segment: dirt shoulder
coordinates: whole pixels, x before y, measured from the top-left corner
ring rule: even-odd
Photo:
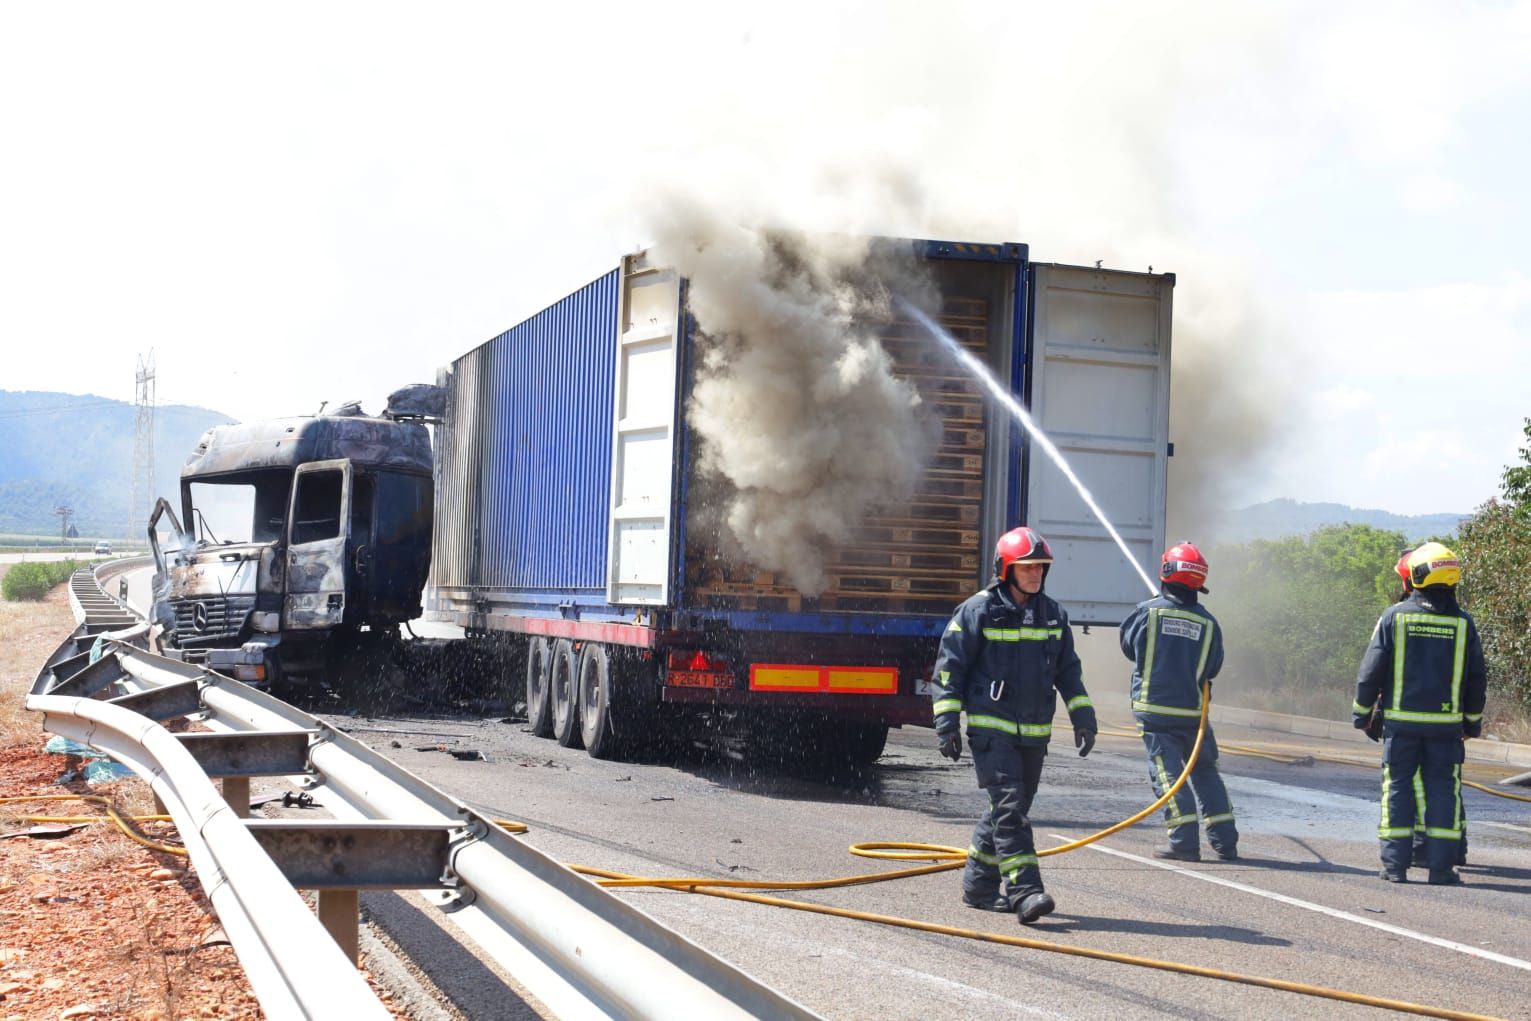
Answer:
[[[27,1018],[96,1018],[165,1021],[175,1018],[255,1018],[263,1016],[247,979],[212,912],[194,870],[185,856],[141,845],[107,822],[80,826],[39,823],[25,816],[102,818],[103,808],[78,799],[81,795],[109,797],[123,814],[147,815],[153,812],[150,788],[135,778],[94,785],[78,779],[59,784],[60,776],[81,766],[80,759],[45,752],[41,718],[23,706],[38,669],[75,626],[62,586],[40,603],[0,602],[0,1021]],[[179,845],[172,822],[138,823],[142,835],[169,848]],[[63,832],[47,836],[28,834],[41,824]]]

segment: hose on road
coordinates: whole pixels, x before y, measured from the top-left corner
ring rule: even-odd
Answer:
[[[962,868],[969,854],[963,849],[941,845],[901,842],[867,842],[851,845],[851,854],[889,860],[928,861],[932,864],[884,872],[808,881],[755,881],[697,877],[679,878],[642,877],[594,867],[571,865],[572,870],[596,879],[606,888],[651,887],[737,900],[980,941],[1280,990],[1302,995],[1425,1016],[1470,1021],[1493,1021],[1492,1017],[1292,981],[1230,971],[1198,965],[1118,953],[1027,937],[981,931],[746,892],[751,890],[798,891],[831,889],[911,878]],[[1092,835],[1037,851],[1039,858],[1079,849],[1133,825],[1164,806],[1186,783],[1201,752],[1210,706],[1210,686],[1204,684],[1201,713],[1196,739],[1183,771],[1162,796],[1141,811]]]
[[[1247,745],[1223,743],[1218,746],[1221,750],[1244,756],[1262,758],[1288,765],[1307,762],[1323,762],[1372,769],[1376,769],[1379,764],[1349,757],[1317,753],[1298,755],[1285,754]],[[1531,804],[1531,796],[1502,791],[1474,781],[1463,779],[1461,785],[1496,797]],[[1101,736],[1122,737],[1137,737],[1136,733],[1123,728],[1101,728]]]
[[[851,854],[877,859],[926,861],[932,864],[884,872],[808,881],[756,881],[691,877],[642,877],[587,866],[571,865],[572,870],[597,879],[602,886],[618,888],[647,887],[675,890],[833,916],[966,939],[1201,977],[1423,1016],[1470,1021],[1495,1021],[1491,1016],[1436,1007],[1309,984],[1026,937],[981,931],[746,892],[750,890],[799,891],[831,889],[911,878],[962,868],[968,856],[964,849],[936,844],[873,841],[851,845]],[[1039,857],[1057,855],[1086,846],[1138,823],[1164,806],[1186,784],[1202,750],[1210,704],[1210,686],[1204,686],[1197,735],[1184,769],[1163,795],[1135,814],[1086,837],[1037,851]],[[136,832],[129,820],[164,820],[166,816],[123,817],[107,797],[70,794],[2,798],[0,804],[34,801],[80,800],[102,806],[113,822],[132,839],[151,849],[184,856],[186,849],[153,841]],[[1227,750],[1287,762],[1301,761],[1244,746],[1224,746]],[[25,817],[31,821],[100,822],[98,817]],[[513,820],[495,820],[507,832],[524,833],[529,827]],[[1323,756],[1323,760],[1365,766],[1353,760]]]
[[[1228,971],[1203,966],[1118,953],[1026,937],[980,931],[727,889],[718,889],[719,885],[746,885],[739,883],[709,881],[707,886],[667,887],[694,893],[857,920],[949,936],[1226,981],[1423,1016],[1468,1021],[1498,1021],[1493,1016],[1453,1010],[1292,981]],[[621,873],[581,866],[572,866],[577,872],[602,879],[603,886],[668,885],[666,880],[644,880]],[[926,870],[909,870],[909,874],[917,874]],[[889,874],[887,878],[898,878],[898,874]]]

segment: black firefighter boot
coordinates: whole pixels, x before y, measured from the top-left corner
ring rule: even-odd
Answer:
[[[1022,898],[1016,909],[1017,916],[1022,925],[1029,924],[1052,912],[1056,906],[1052,897],[1043,891],[1029,894]]]
[[[996,889],[993,893],[986,894],[972,893],[964,891],[962,898],[965,905],[976,909],[1000,912],[1007,912],[1011,910],[1008,899]]]

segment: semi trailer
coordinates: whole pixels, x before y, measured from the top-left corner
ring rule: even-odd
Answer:
[[[895,311],[866,324],[938,426],[936,445],[912,498],[870,509],[850,540],[826,552],[822,586],[809,595],[697,524],[704,483],[690,400],[706,339],[687,310],[690,281],[643,252],[449,364],[433,386],[401,389],[377,418],[349,405],[331,414],[216,427],[205,436],[181,472],[180,517],[161,500],[148,527],[156,562],[155,609],[164,651],[261,685],[297,685],[316,680],[362,699],[389,671],[442,684],[434,664],[487,664],[505,701],[524,699],[532,731],[602,758],[621,755],[656,737],[687,732],[698,721],[796,757],[864,764],[879,757],[890,726],[930,725],[927,687],[939,636],[955,604],[987,582],[994,539],[1019,522],[1046,534],[1058,558],[1048,586],[1077,623],[1116,625],[1140,597],[1139,579],[1069,482],[918,324]],[[895,241],[940,294],[935,320],[1018,394],[1090,488],[1141,564],[1163,547],[1173,276],[1031,262],[1025,245]],[[436,642],[402,642],[398,629],[423,610],[428,618],[463,628],[455,659]]]
[[[889,727],[931,724],[927,688],[939,636],[957,602],[987,583],[995,538],[1020,522],[1046,534],[1058,558],[1048,586],[1078,624],[1117,625],[1141,596],[1140,579],[1064,477],[915,322],[894,313],[868,327],[939,422],[939,443],[911,500],[872,508],[850,541],[827,553],[824,589],[809,596],[696,525],[692,504],[702,490],[697,437],[688,420],[703,338],[688,312],[688,280],[642,251],[530,318],[458,357],[439,374],[445,408],[434,430],[434,532],[426,613],[504,651],[506,693],[524,693],[531,730],[597,757],[620,756],[649,737],[703,718],[806,756],[866,764],[881,755]],[[1025,245],[899,240],[941,293],[934,319],[1009,385],[1083,478],[1141,563],[1151,563],[1164,540],[1173,275],[1034,263]]]

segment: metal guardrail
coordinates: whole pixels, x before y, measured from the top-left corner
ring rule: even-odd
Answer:
[[[380,888],[439,889],[448,918],[560,1017],[675,1018],[808,1018],[816,1016],[513,836],[473,810],[333,727],[241,682],[146,650],[148,626],[101,591],[88,570],[70,580],[71,601],[81,625],[41,671],[26,705],[45,714],[44,728],[97,748],[126,764],[147,781],[175,820],[205,888],[266,1012],[281,1017],[387,1016],[358,974],[342,945],[347,923],[354,933],[357,890]],[[249,776],[287,776],[321,799],[335,821],[247,820],[224,799],[234,789],[247,797]],[[212,733],[172,735],[159,724],[185,715],[197,719]],[[298,886],[319,890],[318,918],[297,893]],[[224,795],[213,787],[211,776],[224,777]]]

